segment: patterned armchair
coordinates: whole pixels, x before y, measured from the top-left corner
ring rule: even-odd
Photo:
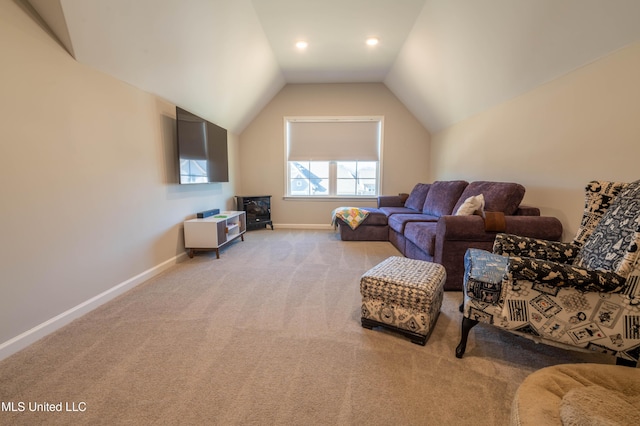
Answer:
[[[465,255],[464,299],[461,309],[463,315],[461,340],[456,350],[456,357],[461,358],[465,351],[469,330],[479,322],[487,323],[539,342],[571,349],[606,353],[616,356],[618,364],[635,366],[640,356],[640,261],[637,248],[640,243],[640,181],[625,183],[593,181],[586,188],[585,212],[576,237],[572,242],[552,242],[505,234],[497,234],[492,253],[470,248]]]

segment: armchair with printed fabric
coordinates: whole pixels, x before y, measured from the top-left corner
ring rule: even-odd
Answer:
[[[585,210],[576,238],[571,242],[546,241],[506,234],[497,234],[492,253],[470,248],[465,255],[464,300],[460,308],[463,313],[461,341],[456,349],[456,355],[459,359],[465,354],[469,330],[481,321],[539,342],[569,349],[606,353],[616,356],[618,365],[636,366],[640,355],[640,261],[637,248],[640,243],[640,181],[629,183],[594,181],[586,186]]]

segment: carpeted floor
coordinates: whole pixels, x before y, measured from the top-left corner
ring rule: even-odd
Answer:
[[[274,230],[254,230],[222,251],[218,261],[213,252],[198,254],[0,363],[0,399],[4,408],[24,406],[23,412],[0,411],[0,424],[92,424],[347,425],[506,425],[514,392],[528,373],[549,365],[577,362],[614,363],[614,359],[602,355],[577,353],[537,344],[481,324],[472,330],[464,359],[455,359],[454,350],[459,338],[461,293],[447,292],[436,328],[424,347],[383,330],[364,330],[360,325],[359,278],[364,272],[387,257],[399,254],[389,242],[342,242],[334,231]],[[80,411],[30,411],[37,404],[46,403]]]

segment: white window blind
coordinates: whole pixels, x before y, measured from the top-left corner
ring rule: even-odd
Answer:
[[[299,121],[289,120],[288,125],[288,161],[379,161],[380,120],[359,121],[345,121],[341,120],[329,121]]]

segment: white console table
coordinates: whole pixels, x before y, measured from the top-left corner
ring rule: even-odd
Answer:
[[[185,247],[190,258],[192,258],[196,250],[215,250],[217,259],[219,259],[219,249],[223,246],[239,237],[244,241],[244,235],[246,231],[246,213],[243,211],[223,211],[216,215],[205,218],[200,218],[188,220],[184,222],[184,227]]]

